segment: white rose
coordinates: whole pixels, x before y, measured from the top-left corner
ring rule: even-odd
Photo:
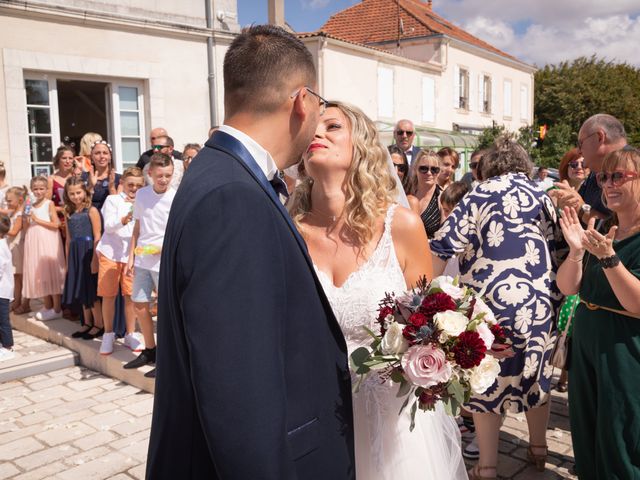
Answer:
[[[457,286],[453,284],[454,280],[451,276],[439,276],[432,280],[431,284],[431,288],[438,288],[450,296],[455,300],[461,300],[464,296],[464,288]]]
[[[409,347],[409,344],[407,340],[403,335],[403,326],[394,321],[389,326],[381,342],[381,349],[384,354],[389,355],[395,355],[405,353]]]
[[[487,350],[490,350],[495,338],[487,324],[483,322],[476,327],[476,331],[485,343]]]
[[[444,312],[440,312],[434,315],[434,322],[438,328],[451,337],[456,337],[461,333],[466,330],[469,320],[464,314],[453,311],[446,311]]]
[[[476,301],[472,315],[472,318],[474,318],[481,313],[485,313],[483,319],[489,322],[496,323],[495,317],[492,311],[486,303],[480,298],[476,297]]]
[[[497,359],[490,355],[486,355],[479,365],[473,369],[469,381],[472,391],[476,394],[483,394],[495,381],[500,372],[500,366]]]

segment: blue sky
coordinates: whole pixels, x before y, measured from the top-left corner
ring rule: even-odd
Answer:
[[[640,0],[540,0],[534,2],[526,2],[510,0],[433,0],[434,11],[478,37],[524,61],[538,66],[595,54],[609,60],[627,62],[640,67],[640,5]],[[306,32],[318,30],[331,15],[354,4],[360,0],[285,0],[285,18],[295,31]],[[243,26],[253,23],[265,23],[267,19],[267,0],[237,0],[239,23]]]

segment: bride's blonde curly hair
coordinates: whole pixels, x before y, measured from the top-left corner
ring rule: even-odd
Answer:
[[[352,161],[345,178],[345,223],[354,236],[354,240],[360,245],[364,246],[371,240],[375,231],[376,220],[385,213],[388,207],[394,201],[397,182],[390,172],[386,150],[382,145],[375,125],[359,108],[342,102],[332,101],[326,106],[338,108],[345,116],[349,124],[353,146]],[[299,170],[299,183],[288,203],[288,209],[294,222],[300,231],[304,233],[300,222],[311,210],[311,192],[314,180],[306,173],[302,161]]]

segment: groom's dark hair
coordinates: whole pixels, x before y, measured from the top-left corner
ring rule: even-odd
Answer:
[[[316,82],[316,71],[312,55],[302,42],[292,34],[279,27],[268,25],[256,25],[245,28],[234,40],[225,55],[223,70],[225,94],[225,110],[228,116],[240,111],[250,111],[257,114],[275,112],[285,100],[295,92],[288,91],[294,82],[313,87]]]

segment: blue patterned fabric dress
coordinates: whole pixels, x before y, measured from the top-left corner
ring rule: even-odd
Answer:
[[[68,219],[68,228],[70,236],[70,242],[69,255],[67,261],[67,271],[62,300],[63,304],[72,305],[81,305],[87,308],[92,308],[97,298],[97,274],[91,273],[91,261],[93,256],[94,244],[93,231],[88,209],[83,210],[72,214]]]
[[[472,398],[468,408],[478,412],[520,412],[543,405],[548,399],[553,368],[549,363],[555,342],[555,318],[562,297],[556,285],[556,249],[561,236],[554,207],[549,197],[523,173],[511,173],[490,179],[480,184],[459,203],[430,243],[432,252],[445,261],[457,254],[460,266],[461,281],[479,292],[483,291],[487,302],[499,323],[509,329],[515,357],[501,360],[501,372],[495,383],[483,394]]]

